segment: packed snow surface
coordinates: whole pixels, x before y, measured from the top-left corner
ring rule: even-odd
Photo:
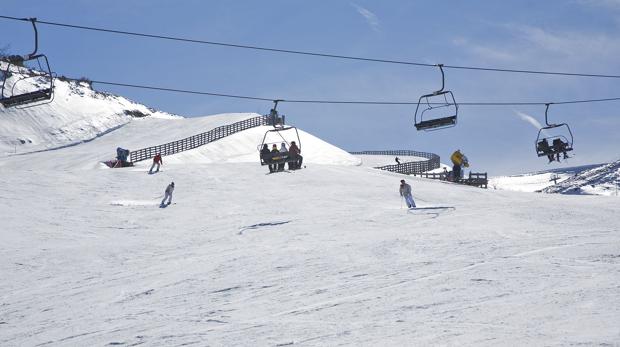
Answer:
[[[128,169],[104,169],[99,161],[111,158],[117,145],[133,149],[188,136],[237,117],[232,115],[192,119],[136,119],[91,141],[57,150],[5,157],[0,162],[2,238],[0,249],[0,346],[180,345],[263,346],[301,345],[401,346],[406,345],[612,345],[620,343],[620,205],[617,197],[540,194],[477,188],[406,176],[419,206],[449,206],[455,209],[405,210],[397,189],[401,175],[359,166],[360,160],[306,133],[300,133],[306,169],[272,174],[258,163],[257,145],[262,141],[263,129],[256,128],[178,155],[165,157],[161,172],[148,175],[148,160]],[[158,209],[165,188],[172,180],[176,185],[172,206]]]
[[[395,156],[377,155],[355,155],[360,158],[363,166],[368,167],[380,167],[390,165],[396,165]],[[398,156],[400,163],[412,162],[421,161],[427,161],[428,158],[412,156]]]

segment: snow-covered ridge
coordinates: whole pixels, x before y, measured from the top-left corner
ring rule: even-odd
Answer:
[[[616,194],[620,183],[620,160],[595,167],[577,174],[556,184],[542,190],[543,192],[548,193],[575,194],[600,195],[612,195]]]
[[[528,192],[535,192],[589,195],[612,195],[616,194],[616,188],[620,179],[620,161],[609,163],[548,170],[518,175],[493,177],[490,180],[489,186],[494,189],[509,190]]]
[[[176,118],[181,117],[154,110],[144,105],[132,101],[121,96],[96,91],[85,81],[80,81],[57,78],[54,83],[54,99],[49,103],[34,107],[18,108],[4,108],[0,105],[0,154],[21,153],[60,147],[91,140],[108,132],[118,128],[139,117]],[[26,83],[34,84],[41,83],[41,87],[45,87],[42,81],[27,78]],[[14,73],[9,80],[19,79],[21,75]]]

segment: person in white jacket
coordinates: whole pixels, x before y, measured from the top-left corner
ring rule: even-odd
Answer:
[[[283,156],[288,156],[288,151],[287,146],[285,142],[282,142],[280,147],[279,152],[283,154]],[[283,171],[285,166],[285,162],[281,162],[283,163],[278,164],[278,171]]]
[[[170,205],[171,203],[172,198],[172,194],[174,190],[175,186],[174,182],[171,182],[167,187],[165,190],[165,194],[163,199],[161,203],[161,207],[162,206]],[[165,202],[167,198],[169,202],[165,203]]]
[[[404,178],[403,180],[399,181],[401,182],[399,191],[402,198],[403,196],[404,198],[407,203],[408,208],[413,208],[417,207],[413,199],[411,190],[411,186],[405,182]]]

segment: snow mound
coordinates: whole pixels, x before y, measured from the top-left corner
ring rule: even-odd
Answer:
[[[222,163],[259,162],[259,148],[267,131],[274,128],[269,126],[261,126],[237,133],[195,149],[164,157],[165,162],[174,164],[201,163]],[[270,132],[264,142],[272,143],[276,142],[279,144],[284,141],[289,142],[294,141],[301,145],[301,153],[304,158],[304,164],[323,164],[353,166],[361,165],[361,159],[306,132],[298,129],[299,135],[298,140],[294,130],[283,131],[279,134]]]
[[[0,154],[19,153],[56,148],[91,140],[95,138],[129,123],[132,119],[144,117],[171,118],[181,118],[170,114],[154,110],[146,106],[112,94],[94,91],[88,82],[62,79],[55,79],[54,98],[51,102],[33,107],[17,108],[4,108],[0,105]],[[20,78],[19,74],[14,73],[11,78]],[[39,87],[44,88],[42,83]]]

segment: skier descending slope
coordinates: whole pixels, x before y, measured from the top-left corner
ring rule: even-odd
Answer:
[[[162,158],[160,153],[157,153],[153,159],[153,163],[149,171],[149,174],[153,174],[153,170],[156,166],[156,171],[154,172],[159,172],[160,166],[160,165],[164,165],[163,164]]]
[[[160,205],[161,208],[163,208],[171,204],[172,196],[175,186],[174,182],[171,182],[166,188],[164,197]],[[165,202],[167,198],[169,202],[165,203]]]
[[[405,182],[404,178],[403,180],[399,181],[401,182],[399,191],[402,198],[403,196],[404,198],[407,203],[408,208],[413,208],[417,207],[413,199],[411,191],[411,186]]]

